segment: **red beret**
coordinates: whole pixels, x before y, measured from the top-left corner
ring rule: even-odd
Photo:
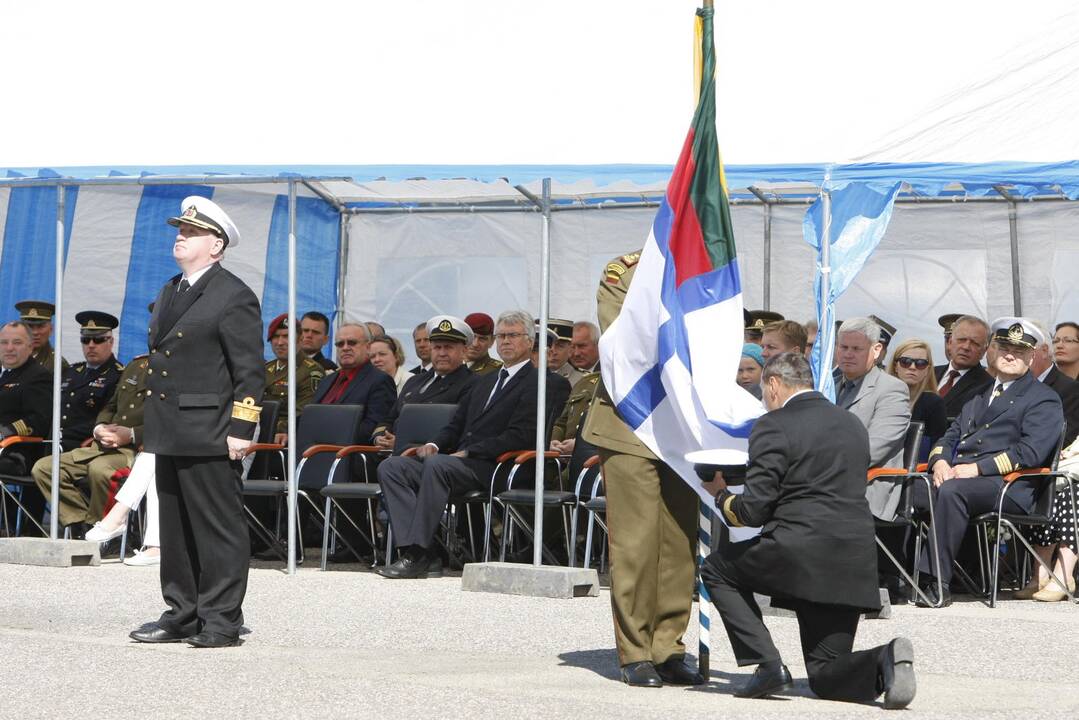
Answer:
[[[288,329],[288,313],[286,312],[278,316],[271,321],[268,328],[267,339],[268,341],[272,339],[277,330],[282,329]]]
[[[478,312],[467,315],[464,319],[466,324],[472,329],[474,333],[481,335],[491,335],[494,331],[494,322],[490,315]]]

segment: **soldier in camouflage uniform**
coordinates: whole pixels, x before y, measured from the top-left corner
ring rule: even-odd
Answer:
[[[275,442],[285,442],[287,438],[288,422],[288,315],[285,313],[278,316],[270,323],[267,336],[276,358],[266,363],[266,383],[263,399],[274,400],[280,402],[275,434]],[[296,359],[296,405],[297,423],[304,407],[310,403],[319,384],[325,375],[325,371],[320,363],[307,357],[302,351],[298,349]]]

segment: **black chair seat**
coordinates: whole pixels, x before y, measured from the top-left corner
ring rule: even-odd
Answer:
[[[15,476],[13,475],[0,475],[0,482],[17,484],[28,485],[35,485],[36,483],[32,476],[28,475]]]
[[[1016,525],[1047,526],[1051,524],[1051,519],[1044,516],[1038,515],[1003,513],[999,516],[1004,520]],[[977,516],[971,520],[971,524],[988,523],[996,523],[997,515],[994,511]]]
[[[382,493],[379,483],[341,483],[339,484],[334,484],[323,487],[320,491],[322,497],[338,499],[372,499],[381,497]]]
[[[605,512],[607,504],[605,496],[599,496],[591,499],[584,503],[583,507],[593,512]]]
[[[506,490],[497,496],[499,500],[506,504],[519,505],[534,505],[535,499],[534,489],[528,488]],[[572,492],[560,491],[544,491],[542,498],[542,505],[547,506],[573,505],[576,501],[576,497]]]
[[[264,496],[273,496],[280,495],[287,491],[287,482],[282,480],[247,480],[243,482],[243,492],[245,495]]]

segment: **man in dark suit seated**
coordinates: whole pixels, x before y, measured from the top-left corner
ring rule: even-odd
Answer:
[[[749,438],[749,466],[742,495],[731,494],[721,475],[706,484],[726,522],[733,527],[762,526],[761,535],[745,542],[724,544],[705,560],[700,575],[722,620],[739,666],[758,664],[754,674],[735,696],[751,698],[764,697],[793,686],[792,679],[762,620],[753,592],[771,596],[772,605],[796,611],[810,688],[823,699],[870,703],[883,694],[886,708],[902,708],[911,702],[915,692],[912,645],[906,638],[897,638],[885,645],[852,653],[860,613],[879,609],[873,520],[863,493],[869,462],[869,438],[858,419],[813,390],[812,372],[803,355],[793,352],[776,355],[765,366],[761,381],[763,400],[769,412],[757,420]]]
[[[363,325],[347,322],[338,329],[334,343],[337,350],[339,370],[325,376],[319,384],[312,400],[312,404],[337,404],[364,405],[364,411],[354,442],[358,444],[370,444],[373,432],[378,422],[389,413],[396,399],[396,388],[393,378],[369,363],[368,347],[371,337],[369,330]]]
[[[945,399],[945,410],[949,421],[955,419],[968,401],[988,389],[992,382],[992,377],[980,363],[988,348],[989,327],[981,318],[965,315],[955,320],[951,327],[951,336],[946,342],[950,352],[950,363],[934,367],[938,388],[938,394]]]
[[[434,404],[458,404],[467,397],[477,376],[470,372],[465,363],[466,346],[472,341],[472,329],[462,320],[454,316],[440,315],[432,318],[422,329],[425,343],[429,341],[428,354],[430,369],[422,370],[406,382],[391,410],[374,431],[374,444],[386,451],[394,448],[396,423],[403,407],[411,403]]]
[[[936,604],[949,605],[951,600],[949,585],[953,572],[953,560],[967,531],[970,518],[996,508],[999,494],[1005,483],[1004,476],[1016,470],[1041,467],[1055,450],[1064,423],[1061,399],[1052,389],[1039,382],[1029,370],[1037,345],[1045,341],[1040,331],[1025,318],[1004,317],[993,323],[992,358],[996,379],[990,390],[970,400],[936,447],[931,450],[928,465],[932,473],[935,497],[935,525],[931,529],[937,536],[943,594],[937,598],[937,582],[931,575],[927,542],[919,562],[929,598]],[[1026,481],[1016,481],[1009,490],[1003,506],[1005,512],[1029,513],[1034,506],[1036,486]],[[916,505],[926,507],[925,488],[918,484],[915,496]]]
[[[418,449],[414,457],[389,457],[377,469],[397,548],[401,550],[401,559],[388,567],[379,568],[378,573],[389,578],[441,577],[443,561],[434,548],[436,534],[443,511],[450,496],[468,490],[486,488],[497,458],[502,453],[531,447],[535,444],[537,372],[529,359],[534,337],[532,316],[522,311],[509,311],[499,316],[494,335],[503,365],[498,371],[481,377],[475,382],[467,401],[460,404],[452,421],[429,443]]]
[[[1053,363],[1053,349],[1048,341],[1039,344],[1035,351],[1031,366],[1031,373],[1041,382],[1055,391],[1061,398],[1067,430],[1065,434],[1064,447],[1069,446],[1076,438],[1079,433],[1079,383],[1058,370]],[[1048,337],[1045,327],[1038,322],[1033,323],[1044,336]]]

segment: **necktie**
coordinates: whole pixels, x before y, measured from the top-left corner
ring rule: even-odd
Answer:
[[[499,371],[499,378],[497,383],[484,408],[487,409],[498,395],[508,378],[509,372],[504,368]]]
[[[849,403],[853,398],[849,397],[853,394],[855,383],[849,380],[845,380],[842,384],[839,391],[837,404],[842,407]]]
[[[180,282],[177,289],[178,294],[184,294],[189,290],[191,286],[187,279],[183,278]]]
[[[443,377],[436,374],[430,382],[424,392],[430,392],[438,388],[443,380]]]
[[[941,385],[938,391],[938,396],[945,397],[952,388],[956,380],[959,376],[959,371],[954,369],[950,369],[947,374],[945,379],[945,383]]]
[[[994,386],[993,391],[987,406],[992,404],[992,402],[1002,394],[1004,389],[1002,384],[998,383]]]

